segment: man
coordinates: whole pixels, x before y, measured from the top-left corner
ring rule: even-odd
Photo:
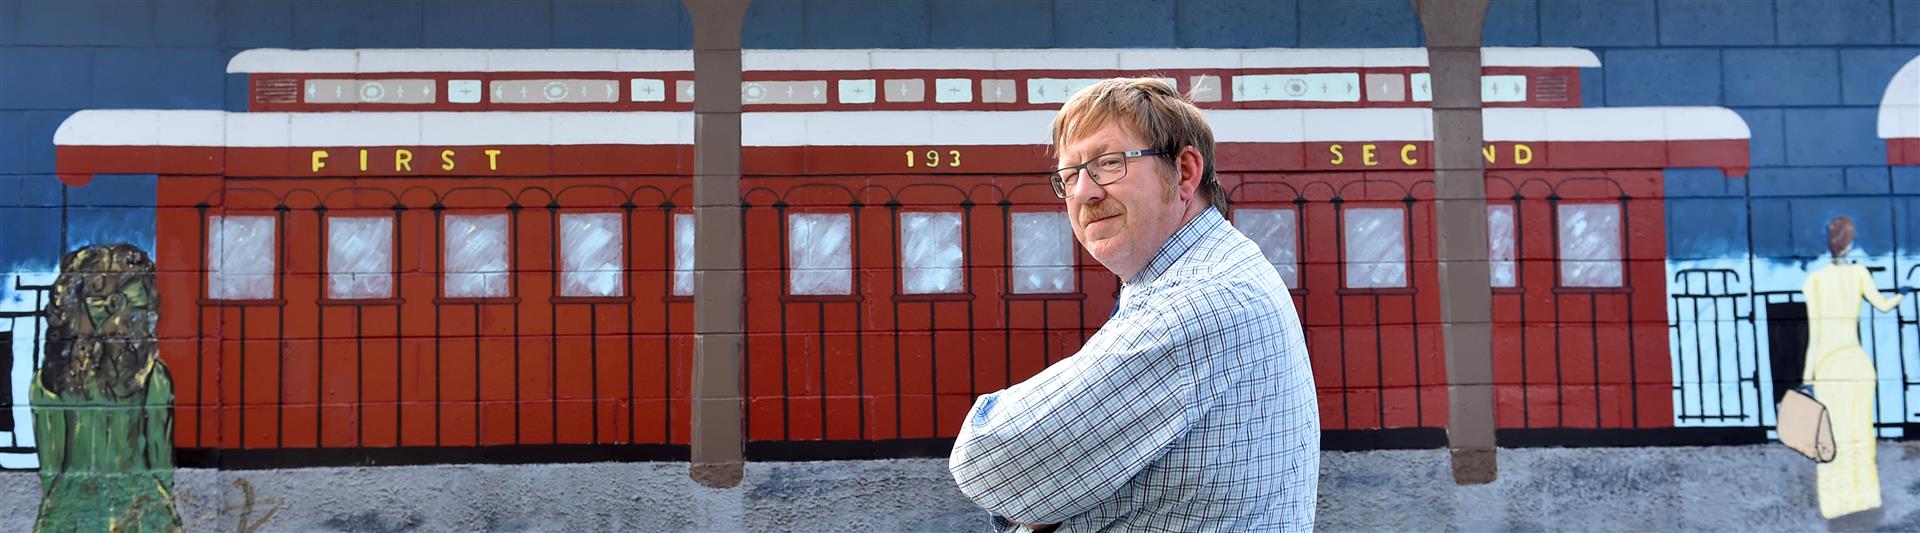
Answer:
[[[1318,408],[1302,332],[1286,286],[1255,245],[1223,219],[1224,192],[1213,173],[1213,135],[1200,111],[1159,78],[1105,80],[1079,92],[1066,103],[1052,124],[1052,139],[1059,166],[1051,178],[1056,194],[1065,200],[1075,238],[1098,261],[1124,281],[1114,316],[1076,353],[1020,384],[979,398],[962,425],[949,466],[961,491],[992,514],[1002,529],[1205,531],[1306,531],[1313,526],[1319,459]]]

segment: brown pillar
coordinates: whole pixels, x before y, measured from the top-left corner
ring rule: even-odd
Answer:
[[[1453,476],[1458,484],[1488,484],[1497,478],[1497,468],[1490,332],[1490,288],[1484,165],[1480,149],[1483,142],[1480,42],[1488,0],[1413,0],[1427,41],[1432,87],[1436,185],[1437,255],[1450,405],[1448,435]]]
[[[744,301],[741,247],[740,165],[741,147],[741,28],[748,4],[746,0],[683,0],[693,25],[695,85],[694,171],[695,261],[695,346],[691,400],[690,478],[704,486],[720,488],[738,486],[744,470],[741,379]]]

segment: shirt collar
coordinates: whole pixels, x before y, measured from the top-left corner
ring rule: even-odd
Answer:
[[[1173,234],[1141,271],[1122,285],[1129,287],[1143,287],[1151,284],[1191,249],[1204,236],[1210,233],[1226,222],[1217,209],[1210,206],[1185,224]]]

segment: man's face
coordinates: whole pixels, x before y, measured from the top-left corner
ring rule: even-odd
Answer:
[[[1067,209],[1075,237],[1091,255],[1123,280],[1129,280],[1142,269],[1182,222],[1183,200],[1169,181],[1169,168],[1161,156],[1129,157],[1124,178],[1104,186],[1096,184],[1089,174],[1082,174],[1068,190]],[[1080,164],[1100,155],[1118,151],[1152,149],[1141,138],[1117,125],[1108,125],[1088,134],[1060,143],[1057,162],[1058,167]]]

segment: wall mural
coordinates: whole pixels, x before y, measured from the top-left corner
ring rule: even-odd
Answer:
[[[689,435],[693,262],[698,246],[741,246],[746,264],[745,419],[749,460],[941,454],[974,396],[1018,382],[1070,353],[1107,318],[1118,288],[1076,245],[1041,174],[1050,111],[1091,80],[1116,75],[1165,76],[1211,114],[1235,226],[1254,239],[1290,286],[1308,333],[1329,449],[1444,447],[1447,407],[1435,249],[1431,92],[1423,48],[1218,50],[1171,55],[1152,50],[747,51],[739,243],[694,243],[691,203],[693,77],[690,52],[542,50],[249,50],[227,66],[246,77],[246,111],[86,110],[69,117],[54,136],[65,191],[140,188],[154,206],[139,223],[151,246],[76,246],[54,274],[12,271],[0,299],[10,354],[11,419],[0,424],[0,467],[40,470],[51,488],[76,467],[152,473],[137,485],[97,486],[140,524],[175,525],[166,478],[177,446],[185,466],[287,466],[480,461],[495,453],[558,462],[587,448],[610,458],[685,459]],[[1749,122],[1726,107],[1586,107],[1581,76],[1601,59],[1583,48],[1486,48],[1483,89],[1498,437],[1503,446],[1765,442],[1776,421],[1770,400],[1804,380],[1834,412],[1842,459],[1818,468],[1823,515],[1878,506],[1872,438],[1904,436],[1920,419],[1920,357],[1912,302],[1875,300],[1883,315],[1859,316],[1852,305],[1909,283],[1918,260],[1892,236],[1908,195],[1796,207],[1785,224],[1850,216],[1863,242],[1833,261],[1762,256],[1750,243],[1773,228],[1772,199],[1748,194]],[[1669,250],[1727,227],[1697,224],[1668,198],[1704,182],[1728,192],[1746,254],[1675,258]],[[1916,61],[1890,84],[1880,126],[1892,166],[1920,164],[1919,96]],[[72,401],[126,403],[131,440],[107,442],[57,423]],[[146,338],[84,345],[87,331],[116,335],[146,327]],[[50,487],[42,520],[65,517]],[[541,71],[488,65],[559,65]]]
[[[62,259],[46,312],[46,353],[31,385],[30,397],[44,495],[35,526],[36,531],[175,531],[182,526],[173,502],[173,388],[166,364],[159,358],[155,326],[159,322],[154,265],[146,252],[127,244],[87,246],[69,253]]]

